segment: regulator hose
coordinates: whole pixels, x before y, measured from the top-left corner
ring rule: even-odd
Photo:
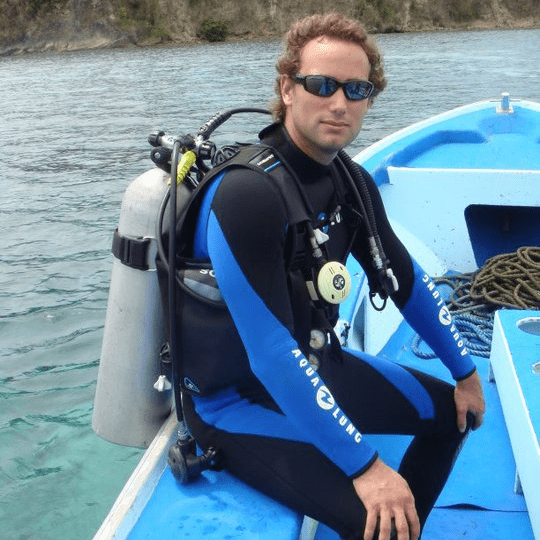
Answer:
[[[233,115],[241,113],[251,113],[272,114],[267,109],[246,107],[247,108],[237,108],[225,111],[220,111],[213,116],[199,128],[197,136],[202,138],[203,140],[207,140],[213,132]]]
[[[177,194],[178,172],[178,165],[180,150],[180,141],[175,141],[173,144],[171,160],[171,174],[169,192],[169,213],[170,233],[168,239],[168,303],[169,325],[169,341],[172,359],[173,371],[173,381],[175,377],[174,368],[177,364],[177,356],[178,352],[176,331],[177,319],[177,313],[175,287],[175,268],[176,246],[176,234],[174,234],[176,221]],[[181,395],[179,381],[174,381],[174,393],[178,420],[179,424],[183,423],[183,413],[181,405]]]
[[[368,240],[374,268],[377,278],[376,288],[370,292],[370,301],[373,307],[378,311],[382,311],[386,305],[387,298],[398,290],[399,286],[391,268],[383,248],[377,228],[374,210],[364,174],[361,167],[343,150],[339,150],[338,155],[343,165],[349,179],[353,193],[358,203],[360,210],[364,217],[365,224],[368,234]],[[375,305],[373,298],[378,293],[384,303],[380,306]]]
[[[212,467],[216,452],[213,448],[209,448],[204,455],[198,456],[195,439],[191,435],[184,418],[181,387],[179,381],[181,363],[178,359],[178,351],[176,331],[177,321],[176,291],[175,287],[176,279],[176,236],[175,231],[176,223],[177,189],[179,182],[183,181],[196,159],[196,155],[191,151],[186,152],[179,161],[181,141],[174,141],[171,158],[170,201],[169,213],[170,231],[168,241],[168,294],[169,316],[169,339],[173,370],[174,392],[178,425],[178,435],[176,444],[169,449],[168,462],[174,476],[180,483],[185,484],[198,477],[202,471]]]

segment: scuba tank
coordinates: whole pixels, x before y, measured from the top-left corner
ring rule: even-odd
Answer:
[[[157,238],[167,203],[174,191],[174,211],[183,209],[198,181],[189,177],[190,182],[179,183],[176,191],[169,187],[174,145],[183,151],[194,150],[197,158],[197,179],[201,179],[208,169],[203,160],[215,158],[225,160],[231,150],[225,147],[215,156],[215,146],[207,139],[213,131],[233,114],[240,112],[269,112],[261,109],[236,109],[216,114],[199,129],[197,136],[169,136],[160,131],[150,134],[148,140],[153,148],[150,157],[157,166],[136,178],[128,187],[123,197],[118,228],[114,234],[112,251],[114,256],[92,421],[93,430],[101,437],[113,443],[137,447],[147,447],[172,410],[171,357],[174,353],[165,342],[165,312],[170,308],[162,303],[156,268]],[[178,395],[175,402],[181,426],[181,406]]]
[[[161,372],[160,351],[164,341],[163,310],[155,266],[157,209],[168,189],[167,182],[168,176],[165,171],[155,168],[144,173],[129,185],[123,197],[118,228],[115,232],[113,243],[114,255],[98,377],[92,422],[93,429],[100,436],[114,443],[139,447],[147,447],[171,411],[173,393],[169,390],[158,392],[153,387]]]

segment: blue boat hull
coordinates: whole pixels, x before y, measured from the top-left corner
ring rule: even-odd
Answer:
[[[523,245],[540,245],[540,104],[504,100],[500,102],[481,102],[451,111],[397,132],[359,154],[355,159],[370,171],[377,182],[395,230],[414,257],[434,276],[450,271],[468,272],[474,270],[493,254],[509,251]],[[537,437],[540,430],[540,375],[516,380],[508,392],[515,391],[525,400],[525,411],[536,411],[526,419],[533,427],[525,459],[518,434],[507,429],[509,402],[493,376],[492,363],[501,374],[520,356],[521,335],[513,331],[516,322],[503,320],[498,330],[500,344],[494,347],[491,358],[476,358],[483,379],[488,411],[482,428],[472,434],[426,526],[422,540],[462,538],[473,540],[503,540],[511,537],[523,540],[540,540],[540,495],[530,487],[540,483],[521,476],[535,474],[540,460]],[[146,538],[278,539],[337,540],[335,532],[302,517],[250,489],[226,473],[207,473],[191,486],[178,486],[163,459],[168,444],[174,440],[174,418],[165,425],[94,540],[113,538],[135,540]],[[350,326],[348,345],[409,365],[450,381],[449,374],[437,359],[423,360],[412,352],[413,333],[396,309],[389,307],[382,313],[375,312],[366,300],[368,292],[365,277],[357,262],[348,262],[354,279],[353,294],[342,306],[340,326]],[[372,443],[389,464],[397,466],[408,441],[407,437],[371,437]],[[540,349],[540,337],[531,337],[528,348]],[[500,226],[502,215],[512,225],[510,233]],[[516,489],[516,462],[524,492]],[[509,357],[508,332],[513,349]],[[529,391],[519,394],[521,385]]]

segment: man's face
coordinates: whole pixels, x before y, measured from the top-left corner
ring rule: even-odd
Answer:
[[[301,84],[297,84],[287,76],[281,76],[281,93],[286,107],[285,126],[295,144],[310,157],[322,163],[330,163],[339,150],[349,144],[358,134],[369,105],[368,100],[355,101],[347,100],[341,87],[332,96],[326,97],[315,96],[307,92]],[[370,66],[366,53],[359,45],[322,36],[307,43],[301,53],[300,75],[330,75],[340,81],[355,79],[367,80],[369,76]]]

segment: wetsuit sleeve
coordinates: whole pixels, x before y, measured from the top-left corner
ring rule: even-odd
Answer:
[[[420,335],[443,362],[457,381],[467,378],[476,370],[475,365],[465,346],[462,338],[454,323],[442,296],[427,273],[413,259],[414,276],[413,287],[408,301],[401,311],[407,321]]]
[[[474,363],[466,348],[460,335],[452,320],[451,316],[434,284],[427,274],[411,256],[395,234],[388,220],[378,188],[368,173],[363,171],[372,203],[378,230],[384,250],[399,284],[399,290],[393,295],[392,299],[410,325],[433,350],[449,370],[455,380],[461,380],[472,374],[475,369]],[[352,252],[363,266],[371,264],[367,255],[368,249],[361,234]]]
[[[370,464],[376,454],[349,422],[346,430],[332,414],[328,404],[334,401],[323,381],[311,367],[294,339],[294,319],[289,296],[284,257],[287,233],[287,216],[282,195],[265,176],[249,171],[228,172],[221,180],[214,197],[208,219],[207,232],[207,246],[219,286],[246,349],[252,370],[304,440],[314,445],[348,475],[353,476]]]

